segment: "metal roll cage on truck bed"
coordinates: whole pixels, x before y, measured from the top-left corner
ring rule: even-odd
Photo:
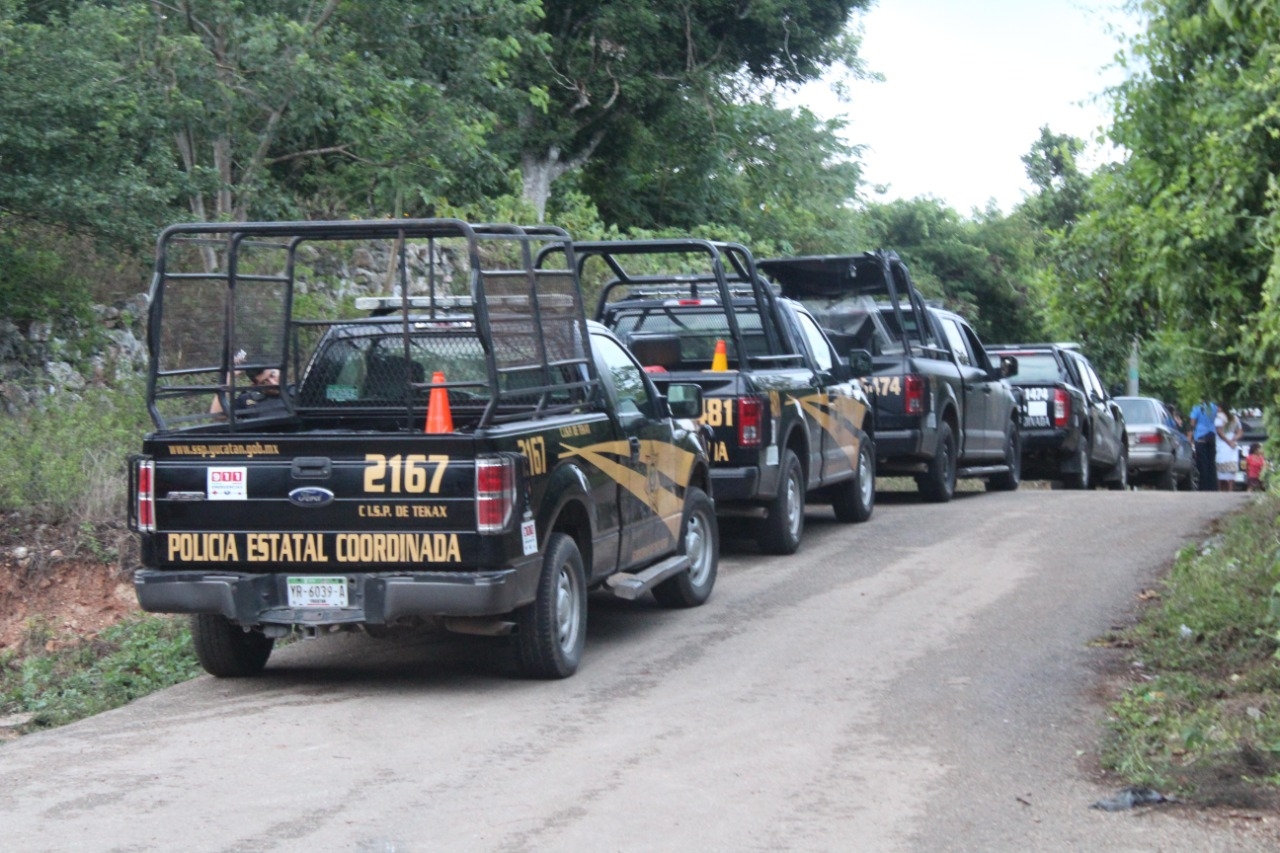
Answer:
[[[758,544],[765,553],[790,554],[800,548],[807,501],[831,504],[839,521],[860,522],[871,516],[875,496],[874,433],[869,401],[843,352],[838,354],[805,307],[781,296],[759,275],[753,254],[743,245],[688,238],[579,242],[574,244],[579,279],[602,285],[594,316],[626,342],[660,388],[687,382],[701,386],[703,401],[702,423],[711,435],[712,469],[717,511],[722,518],[748,519]]]
[[[215,676],[252,676],[265,666],[276,637],[358,628],[378,636],[403,625],[510,637],[519,670],[535,677],[564,677],[577,671],[585,639],[588,590],[604,589],[629,600],[650,592],[665,607],[693,607],[708,599],[718,570],[718,537],[706,447],[695,423],[703,404],[696,384],[656,387],[612,333],[586,319],[569,235],[560,229],[432,219],[340,222],[206,223],[171,226],[160,235],[149,317],[147,404],[156,427],[130,462],[130,527],[140,534],[142,564],[133,575],[143,610],[191,614],[196,655]],[[549,246],[563,254],[564,265],[534,265]],[[355,277],[367,283],[339,294],[331,282]]]

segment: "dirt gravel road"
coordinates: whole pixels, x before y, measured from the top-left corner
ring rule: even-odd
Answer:
[[[388,853],[431,851],[1017,851],[1276,851],[1276,820],[1215,817],[1180,805],[1111,813],[1088,808],[1121,784],[1098,774],[1094,752],[1105,713],[1097,689],[1125,653],[1089,645],[1131,614],[1139,597],[1181,546],[1202,540],[1213,519],[1241,504],[1239,495],[1024,490],[1014,493],[965,493],[946,506],[923,505],[907,495],[884,495],[869,524],[838,526],[825,508],[811,510],[804,546],[793,558],[767,558],[729,542],[712,602],[694,611],[665,612],[652,603],[593,599],[585,665],[567,682],[514,679],[501,641],[432,637],[393,641],[342,634],[280,649],[261,678],[236,682],[202,677],[114,712],[0,747],[0,848],[17,851],[342,851]]]

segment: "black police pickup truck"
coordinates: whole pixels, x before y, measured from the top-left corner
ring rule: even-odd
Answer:
[[[994,345],[991,351],[1017,359],[1021,368],[1013,381],[1022,391],[1023,454],[1024,468],[1030,477],[1061,481],[1068,489],[1087,489],[1101,481],[1120,491],[1128,487],[1128,436],[1122,409],[1108,391],[1084,353],[1074,344],[1039,343]]]
[[[742,245],[689,239],[577,243],[574,247],[583,281],[604,284],[595,316],[623,340],[659,384],[696,383],[703,389],[703,423],[714,435],[711,445],[713,494],[720,515],[753,518],[756,541],[765,553],[791,554],[799,547],[803,531],[806,499],[831,505],[838,521],[862,522],[872,514],[875,495],[873,426],[867,397],[846,360],[837,353],[807,309],[791,300],[780,298],[757,274],[752,254]]]
[[[196,651],[204,669],[218,676],[249,676],[264,668],[276,637],[362,627],[375,635],[403,623],[490,635],[511,634],[519,668],[533,677],[565,677],[577,670],[584,646],[588,589],[603,588],[630,599],[649,591],[666,607],[690,607],[708,599],[718,571],[718,535],[706,447],[697,424],[702,398],[696,385],[668,385],[663,395],[612,333],[586,319],[567,235],[557,229],[470,225],[455,220],[198,224],[169,227],[160,238],[150,306],[148,403],[156,426],[130,464],[130,524],[141,536],[142,567],[135,572],[136,593],[144,611],[191,613]],[[316,320],[296,310],[304,284],[314,313],[325,270],[365,268],[380,257],[379,289],[397,296],[351,301]],[[534,270],[531,259],[548,244],[562,247],[568,266]],[[266,367],[280,370],[280,384],[241,392]]]
[[[759,261],[760,270],[780,284],[782,294],[799,300],[813,313],[840,352],[870,352],[873,369],[862,380],[872,394],[875,412],[878,474],[913,476],[924,499],[942,503],[952,498],[958,477],[985,478],[988,490],[1014,490],[1021,478],[1021,441],[1016,394],[1006,378],[1019,370],[1015,358],[992,361],[972,327],[957,314],[927,306],[912,281],[906,266],[895,253],[881,250],[857,255],[780,258]]]

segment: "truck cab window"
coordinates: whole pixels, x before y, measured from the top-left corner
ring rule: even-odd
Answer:
[[[949,318],[940,318],[940,323],[960,364],[970,366],[973,362],[969,352],[965,337],[959,325]]]
[[[824,371],[830,371],[834,365],[834,361],[830,346],[826,338],[812,318],[803,313],[797,313],[797,317],[819,370]]]
[[[603,380],[616,396],[620,413],[640,413],[652,416],[651,398],[642,370],[626,351],[611,339],[603,336],[595,336],[593,342],[598,358],[597,366]]]

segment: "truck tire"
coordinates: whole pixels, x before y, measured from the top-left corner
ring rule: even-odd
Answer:
[[[583,562],[575,540],[567,534],[555,532],[548,537],[534,602],[515,611],[516,632],[514,637],[519,667],[527,677],[549,679],[565,678],[573,674],[579,666],[585,642],[587,609],[587,595]]]
[[[1109,474],[1106,482],[1108,489],[1113,490],[1124,491],[1128,490],[1128,455],[1127,448],[1123,447],[1119,458]]]
[[[717,576],[719,552],[718,527],[713,503],[701,489],[691,487],[686,495],[680,538],[679,551],[690,559],[690,568],[662,582],[653,588],[653,595],[662,606],[670,608],[687,608],[702,605],[710,596]]]
[[[1068,489],[1085,490],[1090,488],[1092,484],[1091,480],[1090,461],[1091,456],[1089,439],[1082,435],[1078,443],[1077,450],[1075,456],[1079,466],[1079,472],[1062,472],[1063,485]]]
[[[192,614],[190,627],[194,648],[199,662],[206,672],[217,677],[246,677],[259,674],[264,668],[273,648],[274,639],[266,636],[260,631],[246,630],[219,614],[201,614]]]
[[[837,485],[832,495],[832,507],[836,518],[840,523],[863,522],[869,519],[873,512],[875,499],[874,452],[869,438],[863,435],[860,442],[857,467],[853,478]]]
[[[1012,425],[1005,438],[1005,444],[1004,463],[1009,467],[1009,471],[991,476],[987,482],[986,487],[987,491],[1010,491],[1017,490],[1020,484],[1021,470],[1021,438],[1019,429]]]
[[[790,555],[798,549],[803,534],[805,499],[805,482],[799,460],[793,450],[786,448],[782,452],[778,493],[768,507],[768,513],[757,536],[757,543],[763,552],[774,555]]]
[[[957,467],[954,434],[948,422],[942,421],[938,428],[937,448],[933,459],[929,461],[927,473],[917,479],[918,490],[926,501],[937,503],[949,502],[954,495],[956,485]]]

